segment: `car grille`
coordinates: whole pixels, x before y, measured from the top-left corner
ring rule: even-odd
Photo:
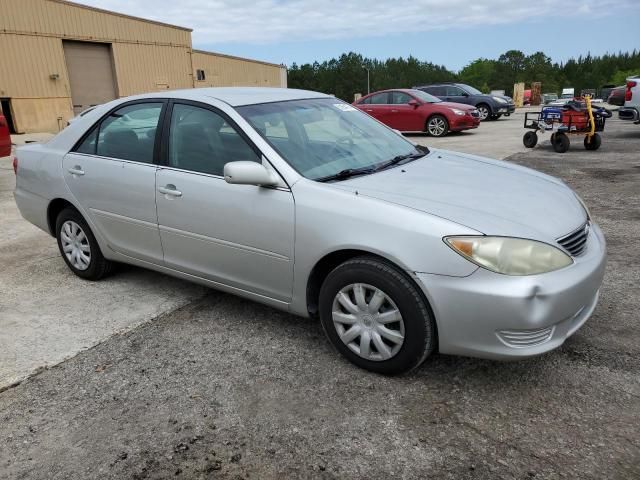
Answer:
[[[475,118],[479,117],[479,113],[478,110],[474,110],[470,112],[472,117],[477,117]]]
[[[575,231],[557,239],[558,243],[573,256],[581,255],[586,250],[589,231],[590,228],[589,221]]]
[[[552,337],[555,327],[551,326],[545,328],[533,330],[506,330],[498,331],[497,334],[500,340],[508,346],[515,348],[523,348],[530,347],[542,344],[548,341]]]

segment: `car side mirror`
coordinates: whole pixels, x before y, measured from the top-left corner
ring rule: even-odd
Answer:
[[[462,95],[464,97],[469,97],[469,94],[465,92],[463,92]]]
[[[236,161],[225,164],[224,169],[224,178],[227,183],[231,184],[265,186],[274,186],[278,184],[279,180],[274,172],[269,171],[266,167],[259,163],[251,161]]]
[[[413,99],[412,99],[407,103],[410,105],[414,107],[415,108],[417,108],[420,104],[417,100]]]

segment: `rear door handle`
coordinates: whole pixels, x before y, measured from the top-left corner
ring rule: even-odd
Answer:
[[[77,165],[76,165],[73,167],[68,169],[68,172],[73,175],[81,176],[85,175],[85,173],[81,166]]]
[[[399,111],[396,109],[392,109],[391,111],[392,113],[396,113]]]
[[[171,184],[167,184],[166,186],[162,187],[158,187],[158,191],[163,194],[166,195],[177,197],[181,197],[182,196],[182,192],[176,189],[175,185]]]

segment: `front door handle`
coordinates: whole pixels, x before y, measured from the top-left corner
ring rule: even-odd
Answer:
[[[85,173],[81,166],[77,165],[76,165],[73,167],[68,169],[68,172],[73,175],[81,176],[85,175]]]
[[[167,184],[166,186],[162,187],[158,187],[158,191],[163,194],[165,195],[177,197],[181,197],[182,196],[182,192],[176,189],[175,185],[171,184]]]
[[[396,113],[399,111],[396,109],[392,109],[391,111],[392,113]]]

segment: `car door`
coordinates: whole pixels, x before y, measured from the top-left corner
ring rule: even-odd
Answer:
[[[390,106],[388,100],[388,92],[381,92],[383,93],[374,94],[366,100],[369,100],[365,106],[364,104],[364,111],[375,118],[384,123],[390,109]]]
[[[386,124],[395,129],[402,131],[424,131],[424,125],[419,105],[409,105],[410,100],[417,100],[407,93],[399,91],[393,91],[389,93],[389,102],[391,106],[390,110],[387,116]]]
[[[223,176],[224,164],[233,161],[266,162],[244,134],[222,111],[204,104],[177,101],[172,103],[165,123],[163,143],[163,165],[158,169],[156,194],[159,226],[164,252],[165,265],[174,269],[257,294],[283,301],[291,300],[293,267],[294,229],[294,200],[289,188],[269,188],[246,185],[234,185],[226,183]]]
[[[454,85],[449,85],[445,87],[446,89],[446,93],[445,100],[448,102],[453,102],[457,103],[470,104],[472,103],[468,94],[459,87]]]
[[[155,196],[156,166],[155,161],[159,144],[158,126],[166,106],[166,100],[128,102],[108,114],[89,131],[73,150],[63,158],[63,173],[67,186],[79,205],[97,227],[111,249],[125,255],[159,264],[164,261],[157,223]]]

